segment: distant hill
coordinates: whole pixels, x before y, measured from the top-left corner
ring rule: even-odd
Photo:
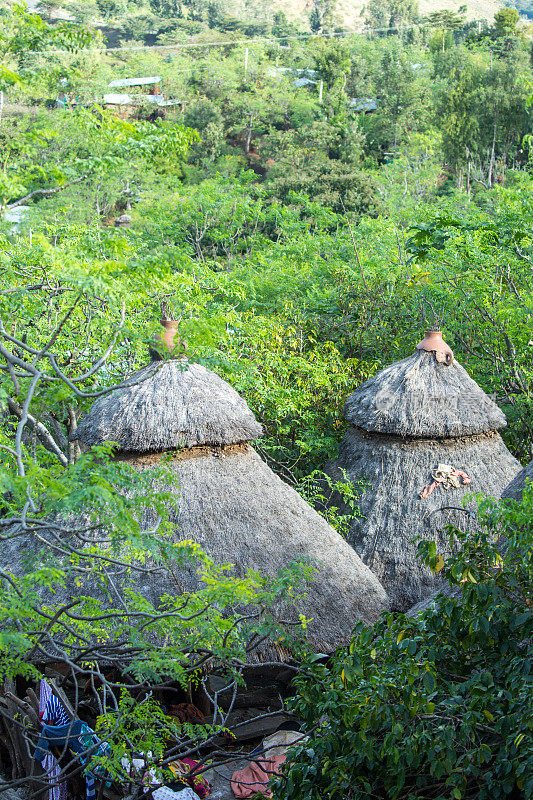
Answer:
[[[364,0],[335,0],[333,16],[335,24],[347,28],[359,28],[363,25],[365,4]],[[293,20],[307,18],[314,4],[312,0],[272,0],[268,4],[272,10],[277,9],[282,11]],[[483,19],[492,20],[496,11],[505,4],[496,0],[467,0],[467,19]],[[464,4],[464,0],[419,0],[419,7],[421,15],[426,15],[434,11],[445,9],[456,11]],[[233,8],[240,5],[242,9],[251,12],[254,6],[254,0],[232,3]],[[504,3],[508,5],[514,5],[514,3]]]

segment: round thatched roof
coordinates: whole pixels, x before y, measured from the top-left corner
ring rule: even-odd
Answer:
[[[179,500],[178,511],[170,510],[176,540],[196,540],[218,563],[232,564],[237,575],[243,576],[250,568],[272,576],[293,561],[304,559],[313,562],[318,569],[316,581],[310,581],[305,598],[297,601],[298,611],[290,603],[276,610],[280,618],[298,621],[300,612],[311,619],[306,634],[314,648],[330,650],[347,641],[358,619],[371,624],[390,603],[378,579],[362,562],[351,546],[295,491],[270,470],[246,441],[260,436],[262,430],[244,401],[228,384],[199,365],[173,361],[153,363],[131,377],[126,386],[97,401],[78,427],[77,437],[89,445],[116,440],[121,448],[117,457],[142,472],[156,466],[162,458],[175,475],[179,489],[171,488]],[[152,601],[169,592],[175,593],[196,588],[200,580],[193,570],[183,570],[175,575],[155,570],[153,575],[135,578],[135,588]],[[154,530],[157,520],[155,509],[146,513],[142,524],[146,531]],[[2,557],[13,563],[21,559],[7,548]],[[90,590],[90,579],[83,592]]]
[[[513,499],[520,502],[522,499],[522,494],[527,482],[533,483],[533,460],[528,465],[519,472],[504,490],[501,496],[506,499]]]
[[[463,367],[454,360],[450,364],[438,362],[433,353],[418,349],[413,355],[382,370],[366,382],[347,398],[344,408],[344,417],[354,425],[368,431],[408,437],[427,437],[440,438],[479,434],[504,427],[506,423],[504,414],[469,375]]]
[[[199,364],[191,364],[184,360],[171,360],[164,362],[153,362],[132,375],[126,382],[126,386],[96,400],[87,416],[80,422],[75,437],[90,446],[109,441],[117,442],[121,451],[145,452],[158,451],[209,444],[233,444],[256,439],[262,435],[262,427],[256,420],[243,398],[225,381]]]

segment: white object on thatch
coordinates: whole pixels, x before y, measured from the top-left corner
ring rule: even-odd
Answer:
[[[533,483],[533,460],[520,471],[503,491],[501,497],[504,499],[513,499],[520,502],[522,499],[522,495],[527,483]]]
[[[190,364],[183,360],[172,360],[164,362],[154,362],[132,375],[127,382],[128,386],[98,399],[78,426],[76,436],[87,445],[95,445],[107,441],[115,441],[123,451],[152,452],[209,444],[224,445],[253,440],[262,436],[262,427],[256,420],[246,403],[234,389],[217,375],[198,364]]]
[[[521,467],[510,453],[496,430],[505,425],[505,416],[455,360],[451,364],[438,363],[432,352],[417,351],[410,357],[383,370],[353,393],[345,403],[345,416],[352,424],[344,436],[337,459],[325,468],[333,478],[342,478],[342,469],[359,489],[361,516],[353,518],[349,540],[362,559],[378,577],[388,593],[395,609],[406,610],[436,589],[443,582],[418,562],[414,537],[436,540],[438,553],[449,554],[448,536],[444,529],[448,523],[466,530],[476,525],[473,501],[463,509],[464,497],[475,492],[497,497]],[[471,480],[471,485],[452,486],[447,490],[439,486],[423,500],[419,495],[441,462],[465,472]],[[342,500],[334,495],[332,502],[344,510]]]

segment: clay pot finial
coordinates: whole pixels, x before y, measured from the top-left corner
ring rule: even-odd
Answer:
[[[434,330],[426,331],[424,339],[417,345],[416,350],[423,350],[434,353],[437,361],[444,364],[449,365],[453,362],[454,358],[453,352],[443,339],[442,335],[442,331]]]
[[[179,340],[175,342],[175,338],[178,333],[178,322],[174,320],[162,319],[161,322],[163,329],[160,335],[161,340],[163,344],[164,350],[168,351],[168,353],[172,354],[174,350],[179,344]]]
[[[179,320],[172,320],[164,317],[160,320],[163,330],[155,334],[155,342],[150,346],[149,351],[153,360],[161,360],[166,356],[170,355],[174,357],[183,355],[183,351],[187,349],[187,344],[178,337]]]

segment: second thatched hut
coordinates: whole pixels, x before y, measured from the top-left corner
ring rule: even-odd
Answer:
[[[413,355],[384,369],[349,396],[344,406],[344,414],[350,425],[340,446],[338,458],[325,469],[335,480],[346,474],[360,492],[361,516],[353,519],[349,541],[386,588],[395,609],[404,610],[425,598],[441,581],[418,563],[415,537],[435,540],[438,552],[449,553],[446,525],[450,523],[465,530],[476,524],[473,502],[463,509],[463,502],[469,493],[481,493],[497,497],[520,469],[520,464],[507,449],[498,432],[506,423],[504,414],[456,361],[440,332],[428,332]],[[334,497],[333,502],[342,507],[342,499]]]

